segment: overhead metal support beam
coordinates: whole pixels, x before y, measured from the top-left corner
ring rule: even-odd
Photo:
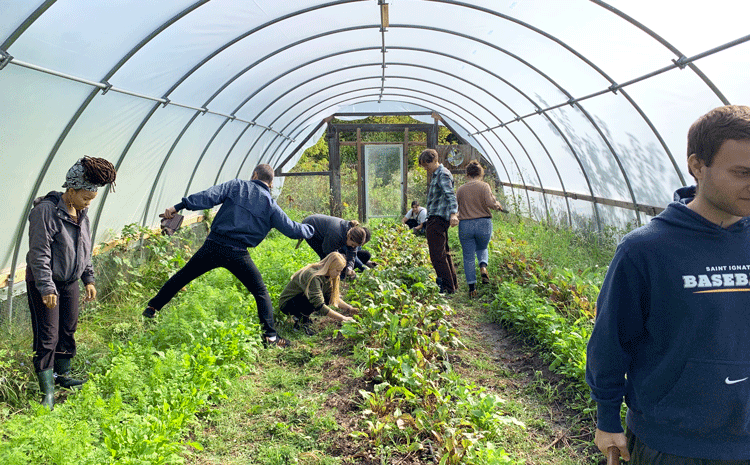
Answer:
[[[387,51],[386,47],[385,34],[389,25],[389,5],[383,0],[377,0],[380,7],[381,26],[380,30],[381,36],[381,46],[382,44],[381,52],[382,56],[381,77],[381,96],[385,85],[386,78],[385,74],[387,66],[386,63],[386,55]]]
[[[640,211],[650,216],[656,216],[666,208],[642,204],[635,205],[629,202],[599,197],[590,196],[585,194],[580,194],[546,189],[545,193],[552,195],[565,197],[576,200],[582,200],[610,206],[614,206],[620,208]],[[527,189],[538,192],[541,192],[543,189],[533,186],[529,186],[513,185],[509,183],[501,182],[501,184],[510,187],[515,187],[521,189]]]
[[[102,90],[102,95],[110,91],[139,98],[145,100],[149,100],[155,102],[164,106],[171,105],[196,111],[202,114],[211,114],[237,120],[249,124],[256,124],[256,123],[238,118],[236,116],[210,110],[204,106],[198,107],[182,103],[172,101],[168,98],[162,97],[151,96],[131,91],[113,86],[107,82],[92,81],[87,79],[60,72],[39,66],[19,60],[9,56],[8,63],[61,78],[91,86]],[[7,52],[0,50],[0,55]],[[280,133],[279,133],[281,137],[288,137]]]

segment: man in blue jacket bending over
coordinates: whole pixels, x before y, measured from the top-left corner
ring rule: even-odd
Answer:
[[[263,344],[284,348],[289,346],[289,341],[277,335],[274,326],[272,302],[260,273],[249,254],[247,248],[257,246],[273,227],[291,239],[309,239],[314,233],[313,227],[292,221],[275,202],[270,193],[274,175],[272,167],[266,164],[260,164],[254,170],[250,181],[235,179],[183,198],[181,202],[167,209],[162,216],[169,219],[177,212],[185,208],[192,211],[207,209],[222,204],[211,225],[211,231],[204,243],[184,267],[168,280],[143,312],[143,317],[152,318],[181,289],[190,282],[208,271],[220,267],[225,268],[238,278],[256,299],[258,315],[263,329]]]
[[[687,147],[689,173],[696,179],[696,186],[678,189],[674,201],[650,223],[626,235],[619,244],[598,297],[596,323],[588,345],[586,378],[598,408],[595,443],[604,454],[613,445],[630,464],[680,464],[709,465],[750,463],[750,217],[750,106],[725,106],[714,109],[697,120],[689,129]],[[626,434],[621,427],[620,410],[623,396],[628,407]]]

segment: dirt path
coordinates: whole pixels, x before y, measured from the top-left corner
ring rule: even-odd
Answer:
[[[599,462],[597,451],[591,446],[593,419],[568,407],[570,396],[565,394],[565,381],[561,376],[550,372],[547,366],[535,352],[533,347],[499,325],[490,321],[486,315],[486,306],[493,298],[487,293],[474,301],[459,293],[448,302],[457,312],[451,319],[466,347],[451,354],[452,367],[464,379],[506,400],[510,414],[526,424],[526,428],[501,446],[528,465],[557,464],[594,464]],[[339,357],[324,368],[343,387],[326,400],[326,407],[335,411],[336,418],[342,429],[331,438],[336,446],[326,452],[343,459],[345,464],[382,464],[381,459],[361,450],[349,438],[349,433],[357,429],[361,407],[359,390],[373,388],[364,379],[351,377],[351,357]],[[331,350],[347,356],[353,348],[346,340],[328,340]],[[398,463],[402,465],[431,464],[432,460],[416,457],[399,457],[388,463]]]
[[[476,300],[460,293],[451,300],[451,304],[456,311],[453,322],[461,333],[461,339],[467,347],[459,356],[463,357],[460,364],[454,364],[454,369],[464,378],[470,380],[505,399],[509,402],[525,406],[526,417],[520,419],[527,424],[527,443],[519,444],[519,449],[506,448],[510,451],[522,450],[527,464],[553,464],[565,457],[574,463],[591,464],[600,462],[598,452],[590,443],[593,438],[593,417],[570,408],[572,397],[564,377],[551,372],[548,367],[535,350],[531,341],[524,341],[518,335],[489,319],[487,309],[493,298],[488,290],[484,290]]]

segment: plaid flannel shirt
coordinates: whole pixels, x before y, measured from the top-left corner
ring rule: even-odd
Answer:
[[[446,220],[450,220],[450,215],[458,212],[458,207],[453,184],[453,177],[449,170],[441,164],[433,173],[429,188],[426,208],[428,216],[439,216]]]

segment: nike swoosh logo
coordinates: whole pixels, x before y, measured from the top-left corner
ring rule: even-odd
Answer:
[[[742,382],[748,380],[748,377],[741,379],[734,380],[730,380],[728,376],[725,380],[726,385],[730,385]]]

